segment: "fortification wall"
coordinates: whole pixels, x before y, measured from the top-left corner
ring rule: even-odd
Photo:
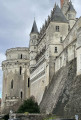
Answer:
[[[76,50],[77,46],[77,41],[76,40],[72,42],[74,43],[72,43],[66,47],[63,51],[64,52],[60,52],[62,53],[56,58],[55,63],[55,72],[56,72],[61,68],[64,66],[66,66],[67,63],[77,57],[77,48]]]
[[[44,91],[45,91],[45,87],[48,85],[49,81],[47,80],[49,80],[49,76],[48,69],[49,66],[46,67],[46,61],[44,61],[37,67],[38,68],[34,70],[30,75],[31,88],[30,95],[32,96],[33,95],[34,96],[38,103],[39,104],[41,102]]]
[[[53,113],[61,116],[65,116],[63,115],[66,114],[66,118],[67,116],[71,117],[72,114],[73,115],[77,114],[77,110],[79,106],[77,106],[77,109],[75,103],[77,99],[78,104],[80,101],[80,96],[77,92],[78,92],[78,85],[76,89],[76,91],[77,89],[76,94],[74,91],[76,83],[77,85],[79,84],[75,82],[78,82],[77,79],[75,81],[76,75],[76,62],[75,58],[74,60],[69,62],[67,65],[67,66],[61,68],[54,76],[49,86],[45,91],[42,101],[40,105],[41,112],[46,113],[50,113],[54,112]],[[79,98],[79,99],[74,98],[74,100],[72,100],[73,98],[73,94],[71,93],[75,93],[75,96],[79,96],[76,98]],[[70,103],[69,107],[67,103],[69,101]],[[73,109],[73,108],[75,104],[75,109]],[[71,102],[74,101],[74,104]],[[68,114],[65,113],[69,112]],[[62,100],[61,97],[61,95],[62,96]],[[60,106],[59,104],[60,101]],[[80,113],[80,108],[79,111]],[[80,90],[81,92],[81,89]],[[61,99],[61,102],[60,100]],[[70,113],[71,111],[71,114]],[[62,114],[59,114],[60,113]]]
[[[57,72],[61,67],[66,66],[67,62],[71,61],[72,60],[77,57],[79,57],[79,51],[80,51],[79,49],[77,53],[77,43],[78,43],[77,39],[77,35],[78,31],[76,31],[80,28],[81,24],[81,17],[80,17],[73,27],[71,31],[70,30],[70,34],[69,32],[68,34],[63,42],[63,47],[64,47],[63,51],[59,54],[55,61],[55,72]],[[78,62],[77,65],[78,66],[80,66]],[[80,47],[80,44],[79,45]],[[77,68],[78,70],[78,67]]]

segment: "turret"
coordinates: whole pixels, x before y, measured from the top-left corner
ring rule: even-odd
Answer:
[[[36,64],[36,58],[35,60],[37,53],[37,45],[38,35],[38,31],[37,26],[35,20],[34,21],[30,35],[30,69],[33,69],[35,64]]]
[[[29,66],[29,48],[22,47],[24,48],[18,47],[20,48],[12,48],[7,50],[6,53],[6,60],[2,62],[3,78],[3,84],[2,97],[2,101],[1,105],[2,113],[6,113],[8,112],[9,114],[10,109],[14,110],[15,111],[19,105],[20,104],[16,104],[20,102],[19,101],[25,100],[30,97],[30,81]]]
[[[73,6],[71,0],[69,3],[69,7],[67,13],[67,18],[69,21],[70,30],[72,28],[76,21],[76,12]]]

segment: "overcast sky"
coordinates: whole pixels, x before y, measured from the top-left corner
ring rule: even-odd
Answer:
[[[0,0],[0,65],[2,61],[5,60],[5,51],[10,48],[19,47],[28,47],[29,43],[29,36],[32,26],[34,20],[34,16],[35,17],[38,27],[39,31],[40,29],[40,28],[44,22],[48,15],[50,15],[50,14],[55,2],[60,5],[60,0]],[[77,17],[80,17],[81,7],[81,1],[79,0],[72,0],[74,6],[77,12]],[[1,66],[0,68],[0,96],[1,98],[2,88],[2,75]]]

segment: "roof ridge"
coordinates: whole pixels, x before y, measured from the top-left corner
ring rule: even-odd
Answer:
[[[57,4],[56,7],[54,11],[54,13],[51,18],[51,22],[52,21],[64,22],[67,23],[68,22],[62,11]]]

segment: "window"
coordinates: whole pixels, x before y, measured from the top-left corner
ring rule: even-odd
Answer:
[[[5,98],[7,99],[7,93]]]
[[[60,69],[62,66],[62,57],[60,57]]]
[[[57,53],[57,47],[55,47],[55,53]]]
[[[21,55],[21,60],[22,58],[22,53]]]
[[[59,26],[56,26],[56,32],[59,32]]]
[[[20,76],[22,72],[22,67],[20,65]]]
[[[22,100],[23,97],[23,92],[21,90],[20,96]]]
[[[28,78],[28,89],[30,86],[30,78]]]
[[[62,37],[60,37],[60,41],[62,44]]]
[[[13,79],[11,82],[11,89],[13,89]]]

